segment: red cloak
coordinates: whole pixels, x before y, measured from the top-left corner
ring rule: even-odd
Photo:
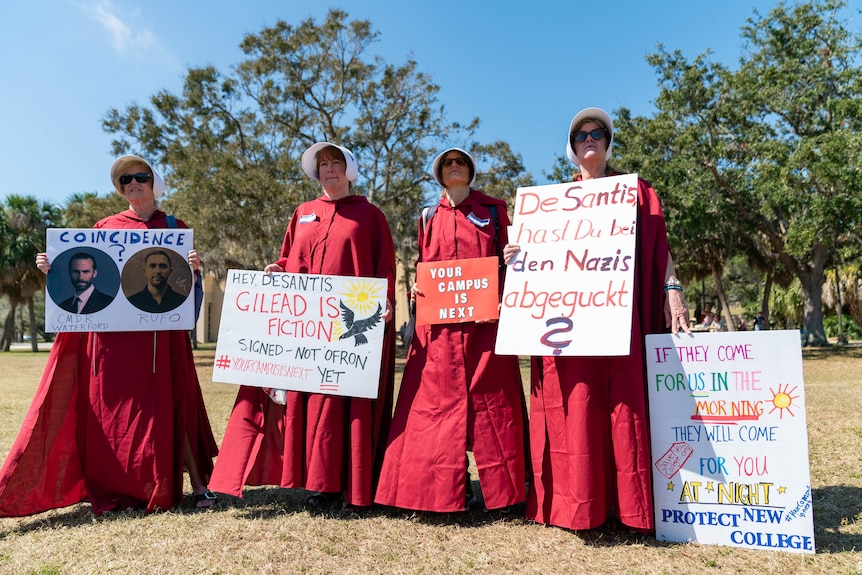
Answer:
[[[342,492],[347,503],[358,506],[371,506],[376,474],[391,415],[394,380],[394,325],[389,321],[384,342],[377,400],[288,391],[285,406],[275,404],[261,388],[242,386],[231,414],[210,484],[212,490],[241,497],[243,485],[277,485],[288,488],[303,487],[311,491]],[[331,275],[387,278],[389,282],[388,299],[394,310],[395,268],[394,245],[384,214],[361,196],[348,196],[336,201],[324,197],[299,205],[290,220],[278,262],[287,272]]]
[[[416,326],[403,376],[375,501],[381,504],[410,509],[440,512],[458,511],[465,509],[466,451],[473,451],[486,508],[492,509],[510,506],[525,499],[524,423],[522,416],[523,392],[517,356],[499,356],[494,353],[497,323],[466,323]],[[495,256],[507,242],[506,203],[473,189],[468,197],[454,208],[442,200],[426,226],[419,229],[420,260],[427,262]],[[499,219],[498,244],[494,240],[495,228],[488,205],[496,205]],[[487,222],[479,226],[474,221]]]
[[[148,512],[172,507],[182,501],[185,439],[188,435],[192,453],[204,481],[208,479],[217,450],[199,387],[189,335],[184,331],[147,332],[60,333],[54,341],[42,379],[21,428],[0,473],[0,516],[24,516],[89,500],[96,516],[110,509],[143,508]],[[168,228],[164,213],[157,210],[149,221],[143,223],[130,209],[97,222],[95,228]],[[187,227],[178,220],[178,227]]]
[[[527,501],[526,518],[542,523],[578,530],[599,527],[612,513],[628,526],[640,529],[654,529],[651,477],[651,463],[644,358],[644,335],[665,331],[663,287],[669,251],[665,223],[658,197],[649,182],[638,179],[638,227],[630,356],[620,357],[533,357],[530,411],[530,433],[533,475]]]

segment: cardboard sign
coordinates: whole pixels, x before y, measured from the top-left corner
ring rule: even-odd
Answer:
[[[506,273],[496,348],[498,354],[521,355],[608,356],[629,355],[630,347],[637,223],[637,174],[629,174],[578,182],[518,189],[509,240],[521,248]]]
[[[810,482],[800,336],[797,331],[760,331],[685,335],[647,335],[646,342],[654,495],[657,539],[667,541],[704,543],[761,549],[814,553],[812,495]]]
[[[52,267],[47,275],[47,291],[45,309],[45,332],[85,331],[90,332],[186,330],[194,328],[194,275],[187,261],[188,252],[193,248],[193,231],[188,229],[47,229],[46,234],[47,254]]]
[[[421,262],[417,264],[416,285],[424,294],[416,299],[416,325],[466,322],[482,320],[491,320],[499,318],[499,293],[498,289],[499,258],[491,257],[433,262]]]
[[[377,398],[385,325],[381,315],[386,311],[387,279],[282,273],[267,274],[259,271],[228,270],[226,287],[213,373],[214,381],[269,388],[369,398]]]

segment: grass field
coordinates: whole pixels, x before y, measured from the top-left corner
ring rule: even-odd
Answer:
[[[581,533],[529,523],[516,513],[505,515],[476,512],[447,515],[420,514],[375,508],[359,515],[339,509],[315,516],[302,509],[303,492],[273,488],[249,488],[243,500],[224,496],[212,510],[201,513],[188,507],[147,516],[133,511],[94,518],[87,503],[20,519],[0,519],[0,574],[203,574],[382,573],[390,574],[457,573],[511,573],[566,574],[574,573],[687,574],[799,573],[862,574],[862,346],[804,351],[804,370],[817,554],[808,555],[659,542],[652,536],[632,535],[616,524]],[[0,356],[0,459],[6,456],[32,398],[48,353],[10,352]],[[213,349],[197,351],[197,365],[214,433],[220,441],[236,394],[236,386],[211,382]]]

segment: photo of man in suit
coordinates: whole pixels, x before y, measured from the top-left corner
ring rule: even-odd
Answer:
[[[160,313],[170,311],[178,307],[186,300],[186,296],[174,291],[170,286],[168,282],[173,270],[171,260],[167,252],[163,250],[154,250],[147,254],[144,260],[143,271],[147,281],[146,286],[140,291],[128,297],[130,303],[143,311],[153,313]]]
[[[113,297],[96,289],[92,282],[98,275],[97,263],[95,257],[87,253],[79,252],[73,254],[69,262],[69,275],[75,294],[57,305],[61,308],[71,313],[82,314],[90,314],[100,311],[108,306],[113,301]]]

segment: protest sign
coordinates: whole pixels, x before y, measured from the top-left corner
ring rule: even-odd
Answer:
[[[187,261],[188,252],[193,248],[193,231],[188,229],[48,229],[46,235],[47,255],[52,267],[47,275],[47,292],[45,308],[45,332],[87,331],[92,332],[186,330],[194,328],[194,275]]]
[[[705,543],[750,548],[814,553],[812,498],[810,480],[800,338],[798,331],[761,331],[686,335],[648,335],[646,341],[654,495],[657,539],[668,541]]]
[[[499,257],[493,257],[452,260],[437,262],[421,262],[417,264],[416,285],[424,294],[416,299],[416,323],[420,325],[463,322],[498,319],[499,313]]]
[[[385,325],[381,315],[386,311],[387,279],[282,273],[268,274],[256,271],[228,270],[226,287],[213,373],[214,381],[270,388],[369,398],[377,398]]]
[[[588,356],[628,355],[630,351],[630,342],[637,221],[637,174],[624,175],[554,185],[518,188],[509,240],[521,248],[506,272],[496,347],[497,354]]]

